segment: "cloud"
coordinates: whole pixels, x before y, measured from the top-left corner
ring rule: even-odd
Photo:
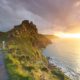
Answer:
[[[13,4],[8,4],[10,3],[5,0],[4,1],[2,0],[0,4],[0,31],[3,31],[1,30],[5,31],[10,29],[15,25],[20,24],[21,21],[25,19],[27,19],[34,22],[38,27],[40,31],[41,29],[40,25],[41,26],[44,26],[45,27],[50,25],[51,24],[47,22],[47,21],[40,17],[29,11],[25,9],[26,8],[20,5],[21,6],[17,5],[19,6],[15,6],[16,4],[11,5]]]
[[[78,17],[75,17],[80,15],[79,12],[80,6],[79,8],[80,2],[80,0],[0,0],[0,30],[7,30],[13,27],[13,25],[19,24],[22,21],[20,20],[27,19],[28,19],[32,21],[38,26],[39,30],[47,29],[47,30],[51,28],[53,29],[51,30],[59,29],[55,27],[59,27],[60,31],[62,28],[60,30],[61,25],[63,28],[64,29],[68,28],[64,26],[69,26],[71,23],[72,25],[73,19],[74,21],[77,20]]]
[[[77,1],[74,5],[74,7],[79,7],[80,5],[80,1]]]

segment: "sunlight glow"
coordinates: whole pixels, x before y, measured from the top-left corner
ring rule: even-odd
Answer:
[[[80,38],[80,33],[67,33],[61,32],[58,32],[54,33],[54,35],[60,38]]]

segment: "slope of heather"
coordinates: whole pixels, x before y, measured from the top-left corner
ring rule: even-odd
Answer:
[[[39,34],[37,29],[35,25],[31,22],[27,21],[29,20],[24,20],[21,24],[16,26],[11,30],[2,34],[1,33],[0,39],[1,43],[4,39],[6,43],[6,49],[5,49],[7,54],[6,54],[5,58],[5,62],[6,68],[8,72],[9,76],[8,75],[9,79],[10,80],[70,80],[67,76],[63,75],[65,74],[57,68],[55,67],[53,67],[49,64],[47,58],[42,55],[42,51],[47,45],[51,43],[51,42],[45,35]]]

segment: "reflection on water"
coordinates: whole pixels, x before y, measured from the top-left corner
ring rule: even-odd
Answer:
[[[56,40],[52,43],[54,44],[49,45],[44,52],[44,55],[52,57],[54,63],[58,66],[63,68],[66,73],[67,74],[71,77],[75,79],[72,80],[80,80],[80,39],[58,39],[60,40]]]

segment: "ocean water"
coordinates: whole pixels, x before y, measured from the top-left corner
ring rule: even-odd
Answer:
[[[62,69],[66,75],[67,75],[73,80],[80,80],[80,39],[56,39],[58,40],[53,40],[53,43],[48,46],[43,52],[44,55],[50,57],[51,57],[51,58],[50,62],[56,65]]]

